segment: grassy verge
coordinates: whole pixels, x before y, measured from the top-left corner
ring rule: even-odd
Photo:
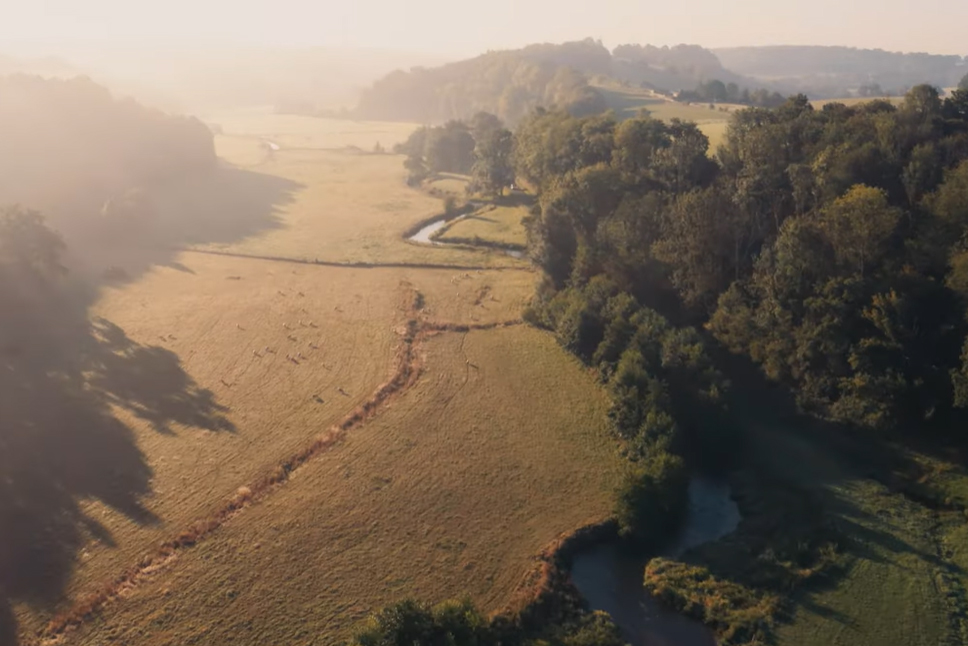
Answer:
[[[528,216],[528,209],[525,205],[509,206],[493,204],[467,216],[438,232],[435,238],[443,242],[471,244],[484,244],[506,248],[524,250],[526,242],[526,232],[523,220]]]

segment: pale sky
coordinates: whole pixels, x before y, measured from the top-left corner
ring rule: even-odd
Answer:
[[[624,43],[662,44],[693,43],[708,47],[779,44],[843,45],[894,50],[968,55],[968,0],[487,0],[472,2],[453,0],[161,0],[0,0],[0,51],[31,44],[47,47],[87,40],[127,41],[132,43],[181,41],[294,46],[359,46],[465,55],[537,42],[558,42],[591,36],[611,47]]]

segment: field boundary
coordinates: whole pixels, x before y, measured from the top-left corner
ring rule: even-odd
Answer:
[[[311,260],[287,257],[260,255],[226,251],[185,248],[174,248],[174,251],[181,252],[230,257],[236,258],[319,266],[355,269],[380,269],[384,268],[421,269],[440,269],[466,271],[517,271],[533,273],[533,268],[521,266],[462,265],[456,264],[391,262],[381,263],[360,261],[356,262],[348,262],[330,261],[315,259]]]

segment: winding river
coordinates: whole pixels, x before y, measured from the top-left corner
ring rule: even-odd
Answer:
[[[571,573],[572,581],[592,608],[608,612],[632,646],[716,646],[712,632],[700,623],[664,608],[644,589],[643,578],[646,559],[628,556],[615,541],[595,546],[574,556]],[[686,523],[678,541],[662,556],[677,557],[692,548],[718,539],[735,530],[740,520],[739,510],[727,485],[703,478],[693,478],[689,488],[690,505]]]
[[[407,239],[414,242],[439,246],[464,246],[463,243],[449,243],[445,241],[432,239],[432,236],[446,226],[464,218],[472,214],[465,214],[450,219],[442,218],[431,222],[425,225]],[[504,253],[509,256],[520,259],[525,257],[524,252],[514,249],[499,249]]]

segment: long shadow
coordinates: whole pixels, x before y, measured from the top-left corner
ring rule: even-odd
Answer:
[[[284,178],[225,165],[221,165],[206,172],[173,180],[139,191],[135,203],[112,217],[64,210],[51,220],[52,226],[63,233],[72,261],[71,265],[90,279],[97,281],[108,279],[116,282],[134,279],[154,265],[170,266],[181,271],[191,271],[174,260],[180,249],[196,244],[229,244],[284,225],[279,213],[281,207],[291,202],[302,185]]]
[[[941,560],[935,553],[907,541],[902,533],[892,531],[893,524],[917,521],[904,512],[914,503],[899,496],[876,496],[865,505],[843,493],[862,481],[878,482],[891,490],[886,474],[897,468],[901,458],[889,444],[839,425],[825,422],[799,412],[788,389],[768,381],[751,361],[714,350],[716,362],[732,382],[729,405],[735,420],[744,431],[739,468],[733,480],[734,492],[744,517],[736,533],[685,555],[684,560],[707,566],[715,577],[765,589],[776,589],[776,583],[788,580],[786,562],[805,569],[815,566],[818,546],[828,543],[838,546],[841,557],[822,573],[800,583],[790,596],[783,621],[791,621],[797,608],[850,626],[854,620],[848,614],[819,605],[815,595],[841,584],[855,558],[902,567],[900,555],[909,554],[935,566],[958,572],[959,568]]]
[[[98,501],[143,526],[159,522],[143,502],[151,491],[152,471],[131,430],[114,415],[119,408],[147,422],[158,433],[173,434],[179,425],[217,432],[234,432],[234,428],[212,392],[200,387],[183,369],[178,356],[164,348],[136,343],[119,326],[103,318],[91,320],[87,311],[106,275],[114,280],[132,279],[156,264],[175,264],[176,247],[203,242],[231,242],[280,225],[276,210],[299,186],[283,179],[231,168],[224,168],[157,190],[151,200],[155,211],[126,224],[92,220],[70,227],[66,239],[70,253],[82,269],[58,280],[12,279],[0,264],[0,646],[14,646],[19,642],[15,608],[49,613],[65,601],[66,590],[85,544],[114,545],[110,530],[85,510],[85,502]]]

